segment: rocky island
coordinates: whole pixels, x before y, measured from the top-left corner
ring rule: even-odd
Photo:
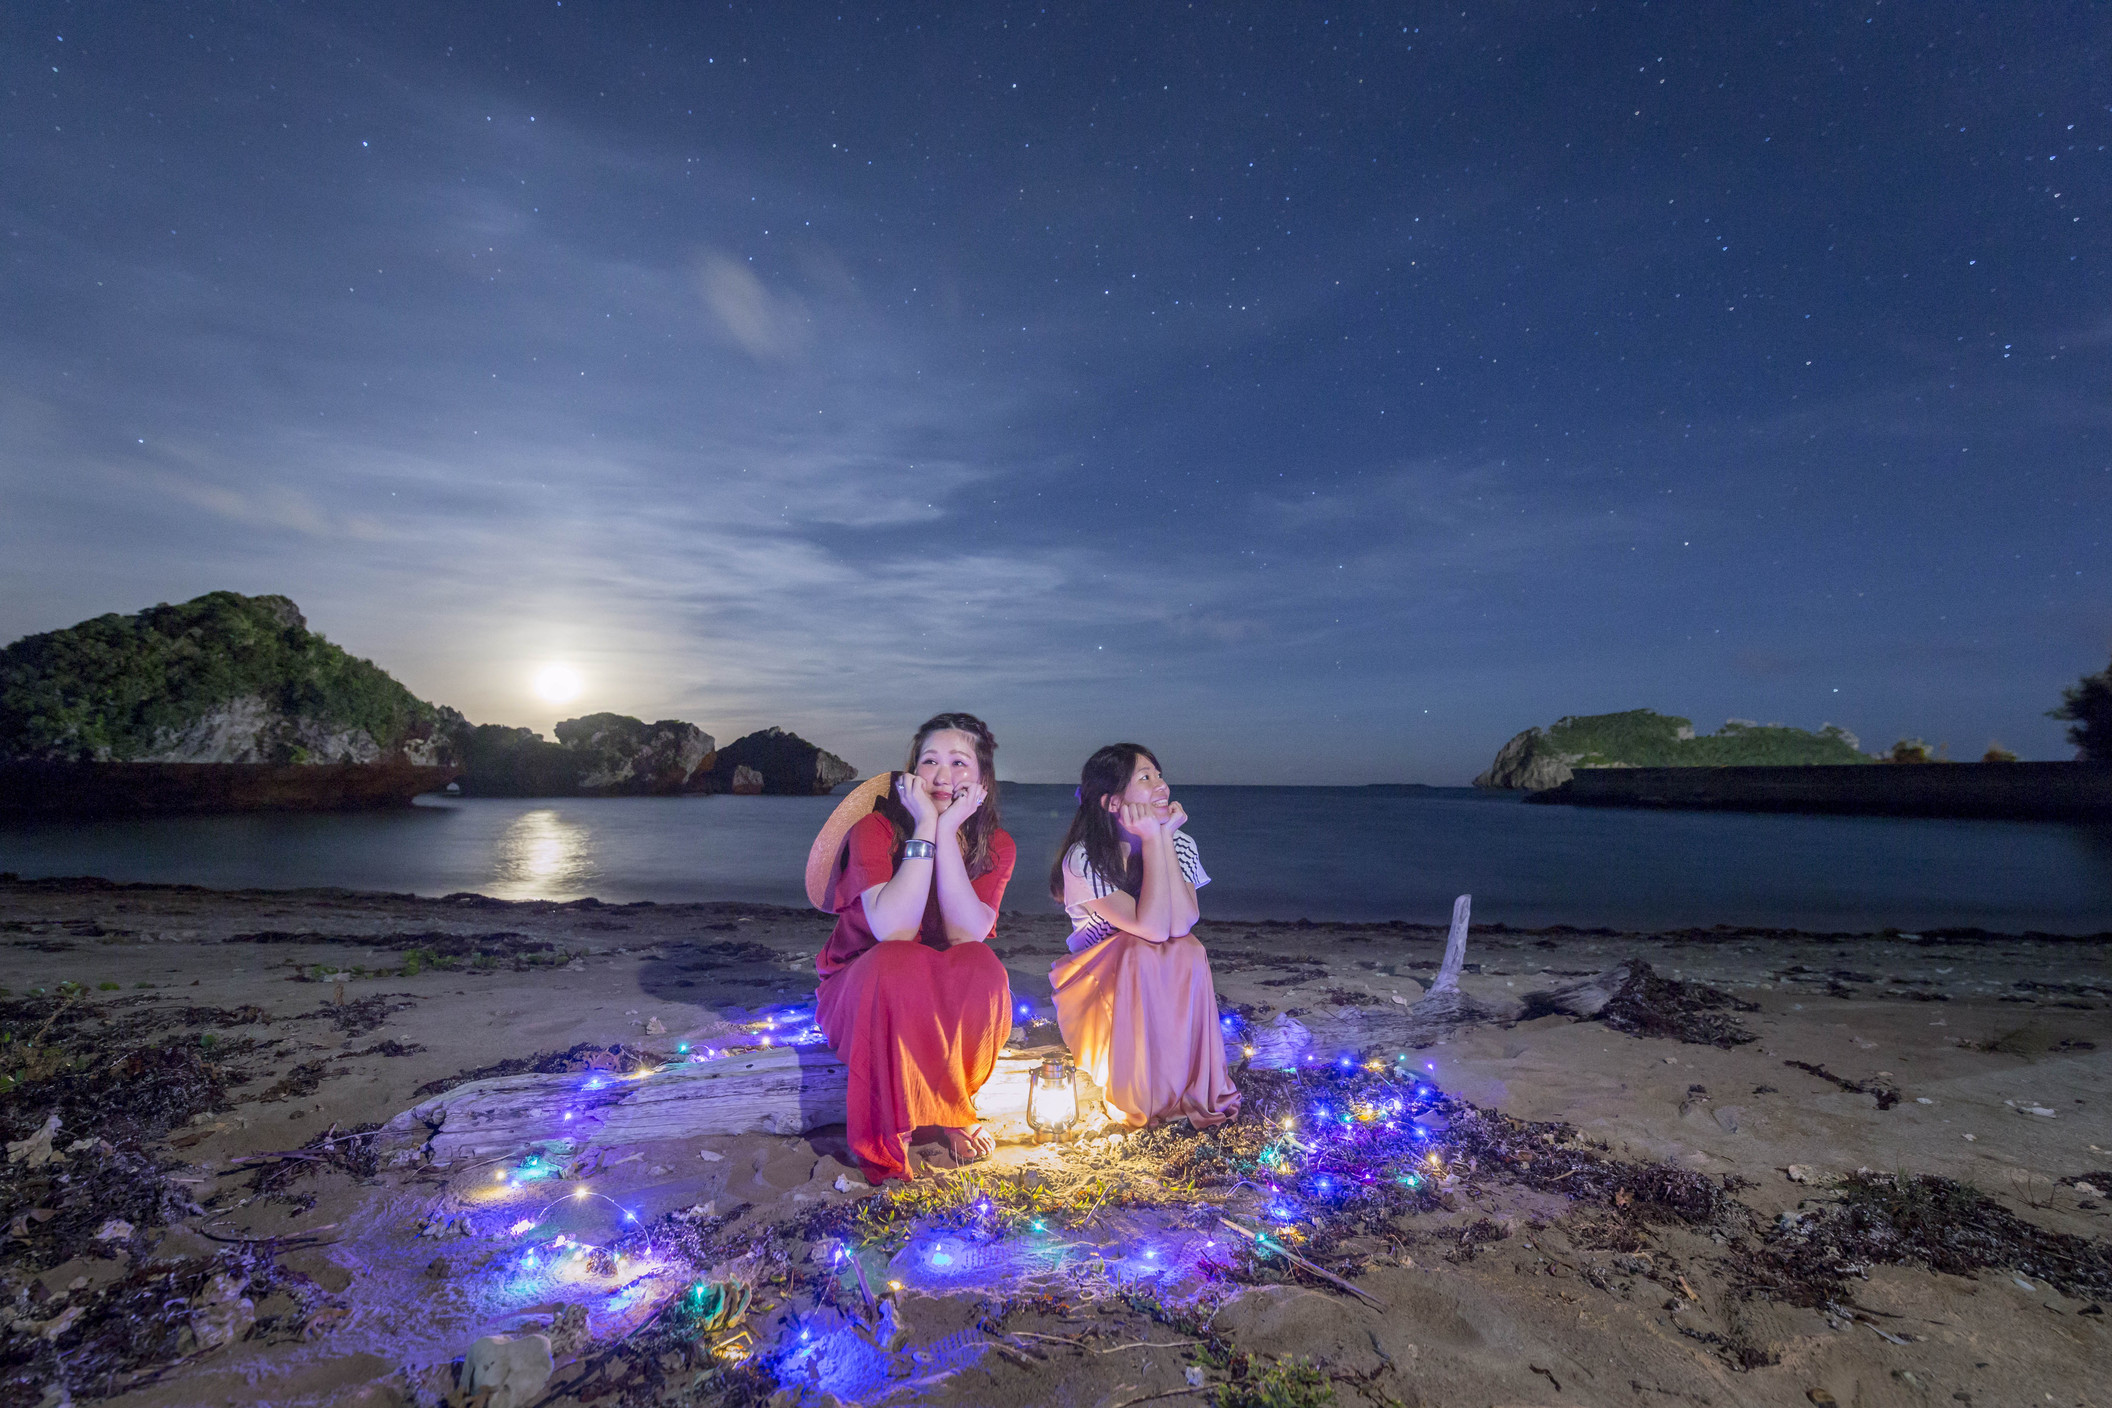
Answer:
[[[473,723],[456,710],[422,700],[373,662],[353,656],[311,629],[295,603],[283,596],[215,592],[178,605],[162,604],[129,616],[113,614],[19,640],[0,651],[0,815],[97,815],[244,810],[309,810],[398,805],[451,784],[469,796],[623,796],[741,792],[798,795],[825,793],[857,774],[845,760],[777,727],[754,732],[722,748],[694,723],[599,713],[560,722],[555,743],[525,728]]]
[[[1816,732],[1731,719],[1714,735],[1696,736],[1689,720],[1645,710],[1563,718],[1550,727],[1524,730],[1504,745],[1489,769],[1474,780],[1476,787],[1523,790],[1535,801],[1591,806],[2077,821],[2112,820],[2112,762],[2086,758],[2071,762],[2020,762],[1997,746],[1979,763],[1942,763],[1916,740],[1903,740],[1883,759],[1863,754],[1853,733],[1829,723]]]
[[[1528,728],[1503,745],[1489,769],[1474,779],[1475,787],[1539,791],[1562,786],[1580,769],[1686,767],[1856,765],[1875,761],[1860,751],[1856,735],[1829,723],[1815,733],[1783,725],[1731,719],[1715,734],[1697,736],[1690,719],[1640,709],[1608,714],[1564,717],[1548,728]]]

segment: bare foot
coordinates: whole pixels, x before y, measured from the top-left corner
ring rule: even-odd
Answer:
[[[965,1128],[945,1127],[943,1130],[957,1165],[963,1165],[989,1158],[995,1152],[995,1142],[979,1124]]]

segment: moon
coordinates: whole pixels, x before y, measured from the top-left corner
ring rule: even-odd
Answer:
[[[544,700],[553,703],[569,702],[580,694],[583,684],[580,674],[568,665],[554,663],[545,666],[536,673],[533,684],[536,694]]]

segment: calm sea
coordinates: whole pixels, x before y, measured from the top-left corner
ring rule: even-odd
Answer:
[[[2112,929],[2112,829],[2033,823],[1635,811],[1526,805],[1515,796],[1458,789],[1219,787],[1181,789],[1212,885],[1203,894],[1204,915],[1223,918],[1445,921],[1455,894],[1472,893],[1477,920],[1655,929],[1724,923],[1832,930],[1974,926],[2003,931],[2095,932]],[[503,898],[687,901],[734,899],[801,906],[803,859],[832,799],[718,797],[662,799],[424,799],[405,811],[334,815],[269,815],[0,826],[0,870],[27,877],[80,876],[237,888],[339,887],[436,895],[469,890]],[[1072,809],[1069,786],[1005,784],[1004,817],[1021,854],[1005,908],[1049,912],[1045,872]]]

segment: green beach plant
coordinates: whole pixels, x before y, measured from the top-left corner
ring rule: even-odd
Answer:
[[[2066,731],[2068,739],[2078,750],[2080,760],[2112,763],[2112,663],[2104,670],[2083,677],[2076,685],[2062,689],[2063,704],[2048,712],[2048,717],[2069,722],[2071,726]]]

